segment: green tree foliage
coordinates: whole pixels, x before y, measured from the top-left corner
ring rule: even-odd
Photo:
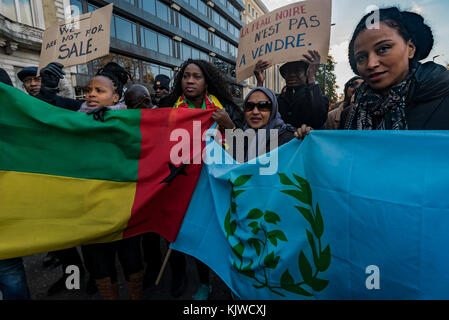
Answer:
[[[331,104],[336,103],[334,102],[340,101],[336,90],[340,87],[336,83],[335,66],[336,62],[332,56],[328,55],[326,64],[321,64],[317,72],[316,76],[316,80],[319,84],[322,91],[329,99]]]

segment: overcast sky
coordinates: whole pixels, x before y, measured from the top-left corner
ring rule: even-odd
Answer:
[[[441,55],[435,59],[435,62],[446,65],[449,64],[449,35],[448,31],[449,7],[449,0],[403,0],[399,1],[383,0],[333,0],[332,21],[336,25],[331,28],[330,52],[337,62],[336,69],[337,83],[340,87],[337,92],[342,93],[345,82],[354,75],[349,65],[347,57],[347,50],[349,42],[356,25],[365,13],[366,9],[371,5],[375,5],[381,8],[387,6],[399,5],[402,10],[409,10],[422,14],[425,20],[432,28],[435,40],[435,44],[432,51],[427,60],[431,60],[435,55]],[[273,10],[291,3],[297,2],[297,0],[262,0],[269,10]]]

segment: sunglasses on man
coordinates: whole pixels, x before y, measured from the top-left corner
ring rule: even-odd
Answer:
[[[272,102],[270,101],[261,101],[256,103],[254,102],[246,102],[244,106],[244,111],[247,112],[251,112],[256,106],[259,111],[271,111],[272,107]]]

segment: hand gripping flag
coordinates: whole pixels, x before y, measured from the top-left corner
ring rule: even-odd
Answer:
[[[170,241],[174,241],[194,190],[201,168],[200,162],[192,163],[193,157],[201,153],[204,144],[201,140],[203,131],[212,125],[211,111],[185,109],[120,110],[107,112],[105,123],[96,121],[86,114],[66,110],[49,105],[16,89],[0,83],[0,259],[26,255],[72,247],[86,243],[113,241],[150,231],[158,233]],[[178,163],[171,161],[170,151],[182,149],[188,151]]]
[[[212,163],[204,167],[177,239],[170,247],[195,256],[214,270],[239,298],[246,299],[449,299],[449,235],[449,198],[447,194],[449,187],[449,132],[377,131],[366,132],[332,131],[313,131],[302,143],[295,139],[270,153],[272,161],[278,160],[278,172],[273,175],[260,175],[261,164],[243,164],[225,165]]]

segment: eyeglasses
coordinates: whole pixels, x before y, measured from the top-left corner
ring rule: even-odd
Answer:
[[[39,82],[41,81],[41,77],[26,77],[28,78],[24,79],[23,83],[26,84],[30,84],[32,81]]]
[[[257,107],[259,111],[271,111],[272,107],[272,102],[270,101],[260,101],[256,103],[254,102],[246,102],[244,108],[245,112],[249,112],[253,110],[256,106]]]

